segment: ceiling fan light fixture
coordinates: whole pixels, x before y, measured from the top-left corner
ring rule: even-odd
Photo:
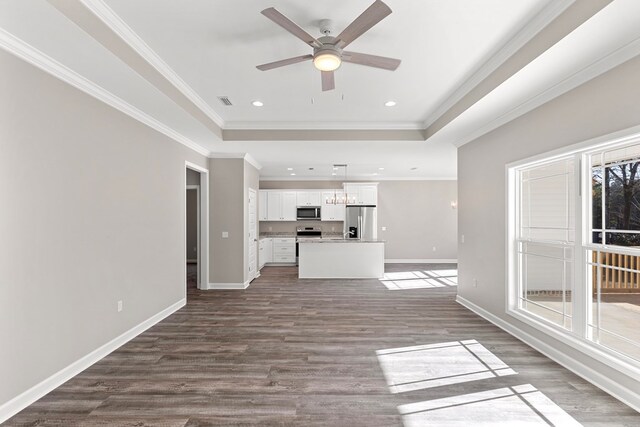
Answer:
[[[323,71],[334,71],[340,67],[342,61],[340,57],[336,52],[330,50],[326,50],[317,53],[314,57],[313,61],[314,65],[318,70]]]

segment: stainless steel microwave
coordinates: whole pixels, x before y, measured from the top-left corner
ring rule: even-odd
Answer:
[[[297,220],[321,220],[321,207],[297,207]]]

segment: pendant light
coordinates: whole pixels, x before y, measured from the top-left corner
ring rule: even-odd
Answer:
[[[355,203],[355,195],[351,199],[345,190],[342,195],[338,195],[336,190],[334,190],[333,196],[326,199],[325,202],[327,204],[331,204],[335,205],[342,204],[348,204]],[[340,167],[344,168],[344,181],[347,181],[347,164],[334,164],[333,167],[335,171]]]

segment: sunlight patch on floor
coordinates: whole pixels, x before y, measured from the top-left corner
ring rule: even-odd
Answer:
[[[467,340],[434,344],[382,350],[376,352],[381,367],[391,392],[398,393],[503,376],[517,374],[512,369],[475,340]]]
[[[457,396],[401,405],[398,409],[403,418],[403,424],[407,427],[431,425],[462,426],[552,426],[565,427],[582,426],[578,422],[543,394],[530,384],[525,384]]]
[[[385,273],[384,277],[380,280],[382,284],[390,290],[416,289],[435,288],[457,286],[457,269],[449,270],[423,270],[400,272],[391,272]]]

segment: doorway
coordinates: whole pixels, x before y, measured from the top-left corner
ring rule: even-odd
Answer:
[[[185,280],[187,293],[199,289],[208,289],[208,266],[209,262],[208,255],[208,170],[187,162],[185,174],[185,243],[184,247],[185,261]]]

